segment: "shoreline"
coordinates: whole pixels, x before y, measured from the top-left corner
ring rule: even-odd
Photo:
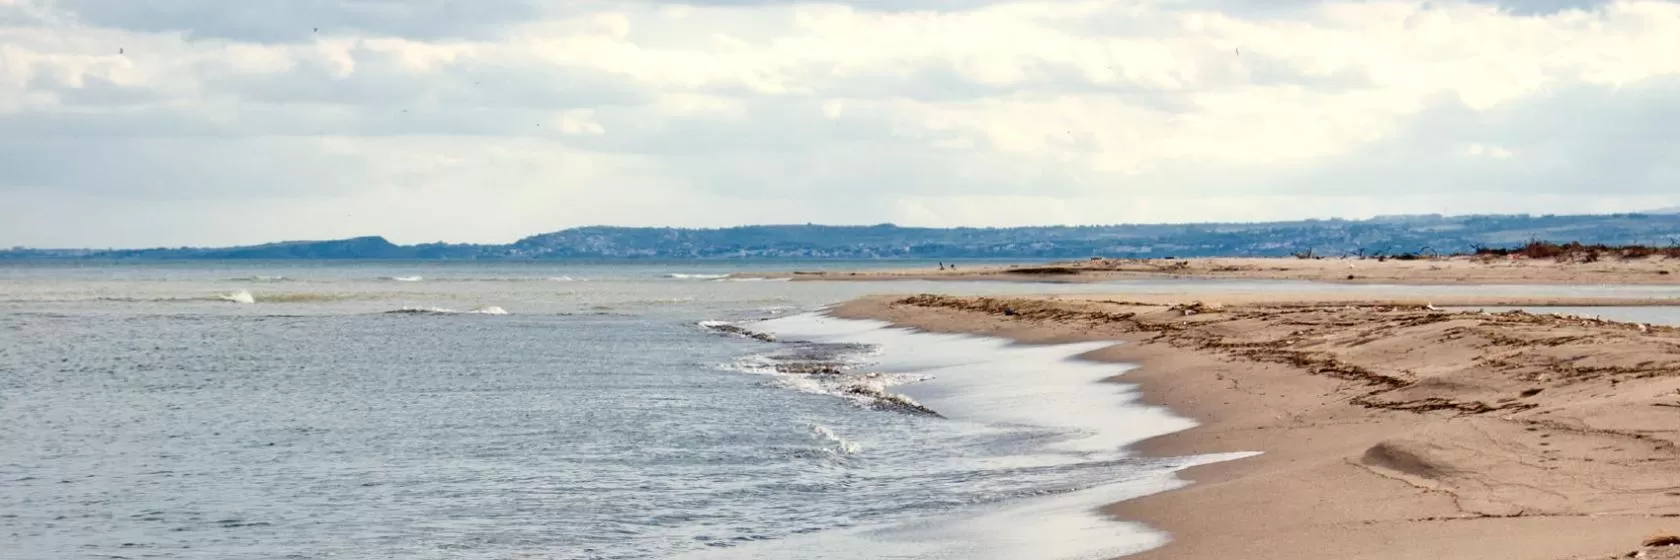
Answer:
[[[1227,310],[1205,305],[1200,316],[1164,302],[1089,298],[873,297],[847,302],[828,311],[837,318],[880,320],[921,331],[997,336],[1026,344],[1120,341],[1080,357],[1137,366],[1110,380],[1135,385],[1147,401],[1198,421],[1197,427],[1134,444],[1135,451],[1153,458],[1260,450],[1256,457],[1190,468],[1180,474],[1190,487],[1109,505],[1102,511],[1121,520],[1143,523],[1172,535],[1171,543],[1128,559],[1498,558],[1552,560],[1618,557],[1636,549],[1651,534],[1680,528],[1680,492],[1650,487],[1680,488],[1672,430],[1652,429],[1673,421],[1666,402],[1624,402],[1632,397],[1667,399],[1680,388],[1673,351],[1658,347],[1680,341],[1677,329],[1543,315],[1448,313],[1399,302],[1288,302],[1251,296]],[[1468,344],[1422,340],[1455,329],[1475,331],[1478,345],[1489,336],[1511,338],[1498,343],[1555,356],[1587,351],[1616,363],[1585,380],[1519,380],[1543,364],[1517,364],[1510,379],[1480,386],[1463,371],[1431,375],[1362,366],[1372,356],[1440,370],[1476,360]],[[1299,338],[1300,345],[1336,345],[1338,333],[1357,329],[1386,331],[1325,357],[1259,340],[1280,335]],[[1528,298],[1517,305],[1560,304],[1563,298]],[[1569,304],[1599,305],[1607,300],[1571,300]],[[1673,300],[1650,300],[1641,305],[1674,305]],[[1665,550],[1652,548],[1650,558],[1667,558]]]
[[[1495,285],[1510,284],[1573,285],[1596,284],[1637,285],[1680,285],[1680,259],[1659,257],[1581,261],[1511,257],[1496,258],[1456,256],[1406,259],[1345,258],[1252,258],[1110,259],[959,268],[834,271],[806,271],[732,274],[735,279],[785,279],[795,281],[875,281],[898,280],[1035,282],[1042,283],[1093,283],[1172,279],[1294,280],[1341,284],[1442,285]]]
[[[884,322],[843,319],[817,311],[738,326],[719,324],[713,329],[738,338],[758,335],[783,345],[758,366],[797,381],[803,389],[845,399],[879,412],[924,414],[943,418],[916,431],[941,435],[922,442],[933,445],[928,454],[914,453],[902,474],[912,479],[943,480],[963,489],[968,507],[917,508],[901,517],[873,520],[857,526],[743,547],[705,558],[803,558],[845,560],[886,557],[1004,559],[1033,558],[1100,558],[1134,553],[1164,544],[1166,534],[1138,523],[1117,524],[1096,510],[1109,503],[1182,487],[1174,473],[1183,467],[1231,458],[1209,454],[1160,460],[1140,458],[1128,450],[1133,443],[1189,428],[1194,422],[1165,408],[1141,403],[1132,385],[1104,384],[1119,368],[1077,357],[1113,345],[1113,340],[1069,345],[1025,346],[1003,338],[930,334],[894,328]],[[861,394],[847,388],[859,381],[880,380],[876,390]],[[1022,399],[1059,404],[1055,406],[1020,406]],[[941,465],[925,472],[923,462],[931,459]]]

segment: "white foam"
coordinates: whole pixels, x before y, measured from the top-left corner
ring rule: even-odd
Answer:
[[[664,276],[673,279],[705,280],[722,279],[728,278],[730,274],[699,274],[677,273],[671,273]]]
[[[230,302],[242,304],[255,304],[255,297],[248,290],[240,290],[232,293],[218,295],[217,299]]]
[[[840,436],[827,427],[814,423],[811,427],[813,437],[822,443],[824,449],[841,455],[852,455],[858,453],[862,448],[861,444],[847,439]]]
[[[718,368],[725,371],[766,375],[777,375],[774,361],[763,355],[754,354],[738,358],[731,362],[719,365]]]
[[[751,328],[789,338],[874,345],[881,349],[872,367],[881,372],[927,379],[901,388],[951,421],[990,425],[1024,425],[1050,428],[1062,435],[1046,445],[1045,456],[1029,460],[1068,461],[1137,460],[1126,448],[1142,440],[1195,426],[1195,422],[1142,402],[1134,386],[1104,381],[1129,369],[1126,365],[1079,360],[1075,357],[1110,345],[1103,343],[1029,346],[987,337],[919,333],[872,321],[854,321],[804,314],[756,323]],[[868,558],[998,559],[1031,558],[1092,560],[1136,553],[1165,544],[1168,536],[1138,524],[1117,522],[1096,512],[1101,505],[1182,487],[1175,471],[1194,465],[1246,457],[1253,453],[1235,453],[1173,459],[1116,472],[1116,482],[1075,492],[1010,501],[916,521],[822,533],[731,549],[728,553],[703,552],[681,558],[762,559],[796,557],[817,560],[860,560]]]
[[[469,311],[468,314],[493,315],[509,315],[509,312],[498,306],[486,306]]]
[[[1193,427],[1195,423],[1160,407],[1145,405],[1132,385],[1100,382],[1131,369],[1128,365],[1074,359],[1080,355],[1114,344],[1105,342],[1052,345],[1019,345],[1005,339],[964,335],[921,333],[895,328],[883,322],[839,320],[810,313],[758,322],[750,327],[782,338],[870,344],[880,349],[873,368],[881,372],[916,374],[931,377],[931,381],[903,388],[929,406],[953,418],[966,418],[981,422],[1020,424],[1059,428],[1075,434],[1058,445],[1059,450],[1082,452],[1119,452],[1132,443]]]
[[[424,277],[420,276],[392,276],[385,279],[398,282],[420,282],[424,280]]]

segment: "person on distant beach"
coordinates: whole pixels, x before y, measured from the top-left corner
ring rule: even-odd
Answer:
[[[944,271],[945,270],[945,266],[942,261],[939,264],[939,269],[940,271]]]

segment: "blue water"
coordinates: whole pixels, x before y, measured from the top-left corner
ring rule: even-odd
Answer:
[[[808,316],[823,305],[873,293],[1023,293],[1301,289],[1298,283],[1137,282],[1109,285],[898,282],[892,283],[739,282],[718,280],[741,264],[166,263],[0,265],[0,556],[24,558],[1020,558],[1025,550],[1051,558],[1099,557],[1159,544],[1161,535],[1091,515],[1095,504],[1172,487],[1171,471],[1203,459],[1147,460],[1128,456],[1125,443],[1189,425],[1168,412],[1143,406],[1122,385],[1095,383],[1124,368],[1068,361],[1080,347],[1029,351],[982,339],[917,334]],[[939,417],[894,408],[854,389],[862,382],[919,401]],[[782,334],[774,344],[707,330],[705,321],[729,321]],[[778,373],[777,364],[843,364],[846,376]],[[820,267],[770,263],[759,269]]]

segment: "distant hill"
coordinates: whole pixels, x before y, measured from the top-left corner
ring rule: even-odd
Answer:
[[[163,260],[178,259],[387,259],[454,260],[655,259],[1037,259],[1112,257],[1282,256],[1309,251],[1319,255],[1469,252],[1479,247],[1510,247],[1533,241],[1660,245],[1680,244],[1680,212],[1667,213],[1555,216],[1503,215],[1454,216],[1424,215],[1385,216],[1368,220],[1316,220],[1258,223],[1159,224],[1001,228],[911,228],[885,224],[870,226],[773,225],[712,229],[583,227],[536,235],[505,245],[444,244],[396,245],[382,237],[286,242],[227,248],[169,248],[113,250],[19,248],[0,252],[0,260],[41,259]]]
[[[371,236],[337,240],[315,241],[290,241],[251,246],[220,248],[166,248],[80,252],[82,258],[130,259],[264,260],[311,259],[317,260],[350,259],[376,260],[411,259],[476,258],[485,254],[484,247],[471,245],[430,244],[405,246],[394,244],[382,237]]]
[[[1671,214],[1680,214],[1680,205],[1675,207],[1671,207],[1652,210],[1641,212],[1645,214],[1666,215]]]

